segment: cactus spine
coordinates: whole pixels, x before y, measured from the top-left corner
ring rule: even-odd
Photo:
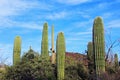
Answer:
[[[44,23],[42,35],[41,48],[41,57],[47,59],[48,59],[49,55],[48,50],[48,24],[46,23]]]
[[[61,32],[60,32],[57,37],[56,45],[56,49],[57,61],[57,80],[64,80],[64,74],[65,60],[65,49],[66,51],[65,46],[65,41],[64,34]]]
[[[97,17],[94,21],[93,28],[93,51],[94,55],[95,69],[96,75],[98,76],[102,73],[100,72],[105,72],[105,53],[104,38],[104,28],[103,23],[101,17]]]
[[[16,36],[14,42],[13,55],[13,65],[15,65],[20,62],[20,58],[21,50],[21,38],[18,36]]]
[[[114,64],[115,70],[118,70],[119,67],[118,56],[116,53],[114,56]]]
[[[51,52],[52,50],[52,64],[55,64],[56,56],[54,49],[54,26],[52,26],[51,39],[51,43],[52,47]]]
[[[88,63],[89,73],[92,74],[94,70],[94,66],[93,53],[93,43],[91,42],[89,42],[87,46],[87,52],[88,50],[87,55],[87,57],[89,61]]]

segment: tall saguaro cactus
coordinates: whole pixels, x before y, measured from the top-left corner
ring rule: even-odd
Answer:
[[[100,72],[105,72],[105,50],[104,35],[104,29],[103,22],[101,18],[102,17],[98,17],[94,20],[93,29],[93,51],[94,55],[95,69],[97,76],[98,76],[102,73]]]
[[[87,57],[89,61],[88,63],[89,73],[92,74],[94,69],[94,61],[93,57],[94,59],[93,54],[93,43],[91,42],[89,42],[87,46],[87,51],[88,51],[87,53]]]
[[[41,48],[41,57],[47,59],[48,59],[49,55],[48,50],[48,24],[46,23],[44,23],[42,35]]]
[[[52,26],[51,38],[51,42],[52,48],[51,47],[52,55],[52,60],[51,58],[52,64],[55,64],[56,56],[54,49],[54,26]]]
[[[118,70],[119,67],[118,56],[116,53],[114,56],[114,64],[115,70]]]
[[[64,72],[65,68],[64,70],[65,66],[65,49],[66,51],[65,45],[65,41],[64,34],[61,32],[60,32],[57,37],[56,45],[56,49],[57,61],[57,80],[64,80]]]
[[[14,42],[13,55],[13,65],[16,65],[19,61],[20,63],[20,59],[21,49],[21,38],[18,36],[16,36]]]

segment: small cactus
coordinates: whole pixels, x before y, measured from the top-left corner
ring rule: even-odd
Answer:
[[[116,53],[114,56],[114,64],[115,70],[118,70],[119,67],[118,56]]]
[[[87,46],[87,57],[89,61],[88,64],[89,73],[92,74],[94,70],[94,63],[93,50],[93,43],[91,42],[89,42]]]

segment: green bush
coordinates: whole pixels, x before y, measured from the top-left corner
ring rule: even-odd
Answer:
[[[9,67],[6,69],[5,80],[55,80],[56,78],[54,75],[54,69],[55,69],[52,65],[50,61],[42,59],[42,57],[41,59],[39,55],[38,57],[38,54],[32,50],[29,50],[22,58],[21,62],[18,64],[14,66]]]

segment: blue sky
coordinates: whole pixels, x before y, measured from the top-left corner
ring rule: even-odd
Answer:
[[[44,22],[48,22],[49,28],[49,49],[51,45],[51,33],[51,26],[54,25],[55,31],[55,43],[58,32],[63,31],[66,39],[66,51],[84,53],[87,47],[86,47],[88,42],[93,40],[92,39],[92,31],[93,21],[95,17],[100,16],[103,18],[104,25],[105,29],[105,37],[106,45],[109,46],[112,42],[116,40],[120,40],[120,13],[120,0],[0,0],[0,55],[2,60],[4,60],[7,58],[6,64],[12,64],[13,46],[14,39],[17,35],[21,36],[22,40],[22,54],[28,51],[30,45],[36,52],[41,52],[41,46],[42,30]],[[113,49],[114,54],[115,53],[116,53],[120,54],[120,46],[118,46]]]

